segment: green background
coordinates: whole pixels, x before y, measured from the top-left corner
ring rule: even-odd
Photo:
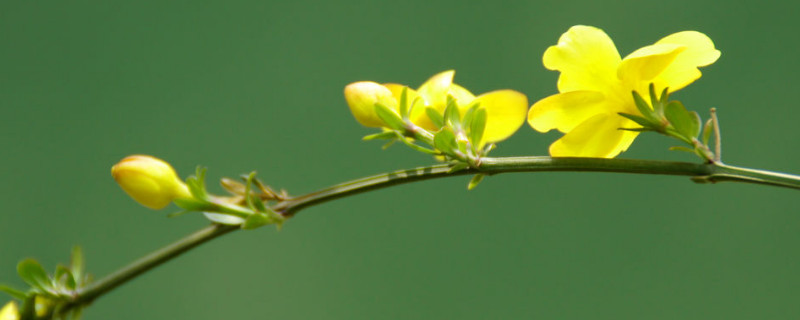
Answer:
[[[797,89],[800,5],[793,1],[730,2],[708,1],[473,1],[89,1],[5,0],[0,3],[0,185],[0,282],[22,286],[15,274],[16,261],[34,256],[49,268],[67,260],[71,245],[83,245],[91,273],[101,277],[141,256],[208,224],[198,214],[173,219],[135,204],[110,178],[109,167],[128,154],[149,153],[170,161],[184,178],[199,164],[207,166],[213,191],[222,192],[213,180],[255,170],[271,185],[300,195],[338,182],[387,171],[433,163],[432,159],[397,145],[382,152],[379,142],[362,142],[361,136],[374,132],[355,123],[342,97],[345,84],[361,80],[404,83],[416,87],[436,72],[456,68],[456,81],[476,93],[505,88],[522,91],[532,102],[554,93],[557,73],[543,69],[540,55],[575,23],[604,28],[623,55],[680,30],[699,30],[712,37],[723,56],[697,82],[673,96],[705,116],[709,107],[719,108],[724,138],[724,160],[731,164],[800,173]],[[405,185],[336,201],[305,210],[278,232],[271,227],[224,236],[102,297],[87,311],[85,319],[584,319],[800,319],[800,200],[796,190],[741,184],[697,185],[682,177],[576,173],[536,173],[492,176],[470,193],[464,189],[469,178],[461,177]],[[543,155],[558,133],[540,134],[525,126],[497,150],[495,155]],[[667,151],[673,141],[647,133],[620,157],[696,161],[692,155]]]

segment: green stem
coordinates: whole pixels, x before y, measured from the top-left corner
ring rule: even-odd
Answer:
[[[710,183],[729,181],[761,184],[800,189],[800,176],[730,166],[719,163],[709,163],[705,164],[646,160],[585,158],[515,157],[506,158],[482,158],[480,167],[451,172],[451,166],[442,164],[390,172],[347,182],[278,203],[272,208],[288,217],[305,208],[344,197],[400,184],[445,177],[482,173],[489,175],[514,172],[568,171],[589,172],[607,172],[690,176],[695,182]],[[74,299],[66,309],[87,304],[108,292],[141,274],[204,243],[224,234],[239,229],[235,226],[224,226],[214,224],[198,231],[176,242],[158,250],[103,278],[78,291]]]

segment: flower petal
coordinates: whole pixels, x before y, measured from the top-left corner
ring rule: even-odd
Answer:
[[[587,119],[599,113],[608,112],[604,106],[605,98],[603,93],[595,91],[573,91],[570,92],[552,95],[536,102],[531,108],[528,115],[528,123],[536,130],[540,132],[546,132],[553,129],[557,129],[562,132],[568,132]]]
[[[549,151],[552,156],[557,157],[589,157],[612,158],[628,148],[638,134],[638,132],[619,130],[619,128],[636,127],[632,122],[616,114],[608,113],[602,113],[594,116],[588,119],[576,127],[560,139],[551,144]]]
[[[676,91],[688,85],[700,77],[701,73],[697,68],[709,65],[715,62],[721,55],[720,51],[715,49],[714,44],[711,39],[704,34],[696,31],[683,31],[668,36],[658,41],[657,44],[674,44],[686,46],[686,50],[676,57],[672,64],[658,76],[657,82],[670,88],[670,91]]]
[[[665,44],[655,44],[638,49],[624,58],[617,71],[618,78],[623,82],[623,86],[638,91],[641,95],[647,92],[646,88],[653,80],[657,76],[670,66],[679,54],[687,48],[683,45],[663,43]],[[663,88],[662,83],[657,83],[657,88]]]
[[[424,99],[426,105],[435,109],[440,112],[443,112],[446,106],[446,97],[451,86],[455,71],[453,70],[449,70],[437,74],[433,76],[420,86],[418,90],[419,95]]]
[[[428,117],[425,114],[425,109],[426,107],[424,102],[416,90],[410,88],[404,85],[393,83],[386,83],[382,85],[391,91],[393,97],[398,103],[398,111],[399,109],[399,102],[401,98],[403,88],[406,88],[407,92],[407,97],[406,95],[407,102],[411,111],[409,117],[414,123],[414,120],[419,118],[422,116]]]
[[[558,81],[558,88],[560,92],[579,90],[603,91],[616,81],[616,71],[620,61],[620,56],[612,40],[601,30],[594,27],[577,25],[572,27],[561,36],[557,45],[549,47],[544,54],[543,59],[544,66],[551,70],[557,70],[561,72]]]
[[[489,92],[479,96],[474,100],[480,103],[480,106],[485,109],[487,114],[486,121],[486,125],[482,140],[479,144],[481,146],[489,142],[496,142],[506,139],[519,129],[525,120],[528,107],[528,101],[525,95],[517,91],[505,89]]]
[[[384,121],[375,113],[375,103],[381,103],[390,109],[394,110],[398,109],[397,101],[393,96],[391,91],[387,88],[377,83],[369,81],[362,81],[349,84],[345,88],[344,92],[345,98],[353,115],[360,124],[369,127],[385,127]]]

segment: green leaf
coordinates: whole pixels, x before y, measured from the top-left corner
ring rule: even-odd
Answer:
[[[444,112],[444,124],[453,128],[454,129],[459,129],[461,124],[460,117],[461,117],[458,108],[456,101],[451,95],[447,95],[447,104],[446,108]]]
[[[405,123],[400,117],[397,113],[384,105],[376,102],[375,106],[375,110],[378,117],[385,123],[387,127],[396,130],[405,131]]]
[[[681,146],[673,146],[668,149],[671,151],[679,151],[691,153],[695,153],[695,150],[687,147]]]
[[[415,150],[423,153],[435,155],[439,154],[437,151],[418,145],[412,141],[414,140],[405,137],[399,136],[397,140],[401,142],[411,148]]]
[[[476,102],[469,108],[467,110],[464,114],[461,120],[462,126],[462,128],[470,128],[474,118],[475,113],[478,109],[479,105],[480,104]]]
[[[206,191],[205,182],[205,177],[207,169],[201,166],[197,166],[195,175],[190,177],[185,181],[193,197],[199,200],[208,201],[208,196]]]
[[[710,138],[714,130],[714,124],[713,119],[708,119],[706,123],[705,124],[702,135],[702,140],[704,145],[708,146],[709,144]]]
[[[2,291],[19,300],[24,301],[28,296],[28,294],[22,291],[18,290],[6,285],[0,285],[0,291]]]
[[[375,140],[386,140],[393,139],[397,136],[396,135],[394,131],[387,131],[379,133],[376,134],[368,135],[362,138],[362,140],[366,141]]]
[[[680,101],[671,101],[666,106],[664,111],[666,118],[679,134],[690,140],[698,136],[700,129],[700,120],[699,115],[695,112],[689,112]]]
[[[619,115],[631,120],[642,126],[644,128],[650,129],[656,126],[656,124],[647,119],[644,118],[640,116],[630,114],[622,113],[618,113]]]
[[[636,107],[645,119],[649,120],[650,123],[658,123],[660,122],[659,118],[651,108],[647,102],[634,90],[632,93]]]
[[[241,228],[245,230],[252,230],[271,223],[272,222],[268,215],[258,212],[257,213],[250,215],[242,224]]]
[[[481,108],[475,112],[475,114],[469,128],[469,139],[472,141],[473,145],[477,147],[481,140],[485,130],[487,118],[487,113],[485,109]]]
[[[444,119],[442,115],[437,112],[434,108],[430,107],[426,107],[425,111],[427,115],[433,124],[438,128],[440,128],[444,126]]]
[[[70,267],[72,274],[76,281],[76,286],[82,286],[85,275],[85,258],[83,253],[81,247],[76,245],[72,249],[70,260],[71,260]]]
[[[485,175],[486,174],[476,174],[476,175],[472,177],[468,185],[468,190],[472,190],[484,179]]]
[[[24,281],[33,287],[39,289],[43,292],[52,292],[53,290],[52,284],[49,277],[43,267],[39,263],[38,261],[29,258],[22,261],[17,265],[17,270],[19,275],[22,279]]]
[[[55,280],[59,285],[68,290],[76,290],[76,282],[74,277],[72,273],[69,269],[62,265],[58,265],[55,272],[54,277]]]
[[[455,151],[458,147],[455,139],[455,135],[452,128],[448,127],[444,127],[434,135],[434,147],[443,153],[448,155],[455,156]]]
[[[203,212],[204,216],[209,220],[215,223],[226,225],[241,225],[246,220],[240,217],[228,214],[221,213],[207,212]]]
[[[195,199],[189,199],[177,198],[173,200],[176,205],[185,210],[178,213],[168,215],[170,218],[179,216],[186,212],[197,211],[201,211],[210,210],[209,203],[205,202]]]
[[[407,119],[409,114],[409,108],[407,98],[407,87],[403,87],[401,93],[399,104],[400,115],[402,119]]]

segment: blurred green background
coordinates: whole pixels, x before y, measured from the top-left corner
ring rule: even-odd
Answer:
[[[731,164],[800,173],[800,136],[796,81],[800,73],[799,2],[790,1],[735,2],[703,1],[401,1],[5,1],[0,2],[0,204],[0,282],[22,286],[14,271],[18,260],[35,257],[49,268],[67,260],[71,245],[83,245],[91,273],[101,277],[145,254],[208,224],[198,214],[171,219],[136,204],[111,180],[109,167],[127,154],[148,153],[170,161],[184,178],[199,164],[208,166],[213,191],[222,191],[213,180],[255,170],[271,185],[298,195],[339,182],[386,171],[433,163],[433,159],[398,146],[382,151],[379,143],[359,140],[373,131],[356,124],[342,98],[343,85],[358,80],[405,83],[415,87],[439,70],[457,69],[456,81],[476,93],[505,88],[520,90],[533,102],[555,92],[556,73],[543,69],[540,55],[575,23],[604,28],[623,55],[673,32],[692,29],[709,34],[723,55],[697,82],[673,96],[705,116],[709,107],[719,108],[724,140],[724,160]],[[697,185],[682,177],[573,173],[493,175],[469,193],[462,177],[405,185],[336,201],[304,210],[280,232],[267,228],[224,236],[102,297],[87,311],[85,319],[586,319],[800,319],[800,201],[798,191],[739,184]],[[542,155],[559,133],[538,134],[526,126],[498,148],[495,155]],[[622,157],[697,161],[692,155],[666,151],[673,142],[650,133],[640,137]]]

